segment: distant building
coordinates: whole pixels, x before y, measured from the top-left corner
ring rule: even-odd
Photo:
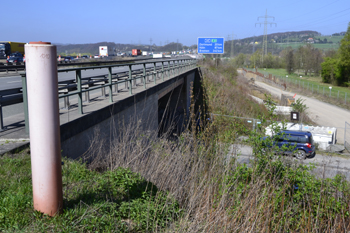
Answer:
[[[308,38],[307,41],[307,43],[314,43],[314,39],[312,38]]]

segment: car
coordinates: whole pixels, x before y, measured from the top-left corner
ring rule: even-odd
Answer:
[[[95,53],[94,58],[99,58],[99,56],[100,55],[96,54]]]
[[[90,57],[87,55],[82,55],[81,58],[86,59]]]
[[[315,149],[315,144],[313,140],[312,134],[308,131],[281,130],[282,131],[270,137],[269,136],[262,138],[264,148],[274,148],[274,153],[281,153],[287,155],[294,155],[298,159],[302,160],[310,156],[314,156],[316,154]]]
[[[7,58],[7,63],[19,63],[24,62],[23,59],[23,55],[20,53],[12,53],[11,55],[10,53],[8,60]]]
[[[70,56],[68,56],[64,58],[64,61],[70,61],[74,60],[74,57]]]

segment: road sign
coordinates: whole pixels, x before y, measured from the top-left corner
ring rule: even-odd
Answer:
[[[198,47],[198,53],[201,54],[223,54],[224,52],[224,38],[203,37],[200,37],[199,36],[197,45]]]

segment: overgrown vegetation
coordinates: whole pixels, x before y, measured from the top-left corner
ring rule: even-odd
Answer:
[[[62,215],[51,218],[32,211],[30,160],[27,154],[12,156],[8,155],[0,158],[0,231],[58,232],[224,232],[347,232],[350,228],[349,212],[350,194],[349,184],[340,174],[332,179],[319,179],[311,172],[314,167],[301,164],[292,158],[276,156],[263,148],[261,142],[262,133],[254,131],[241,121],[215,117],[205,125],[201,125],[200,130],[185,131],[177,140],[170,141],[152,132],[143,132],[138,124],[129,124],[107,148],[104,140],[96,134],[95,140],[91,142],[91,149],[84,158],[89,164],[64,159],[63,174],[65,210]],[[222,64],[217,67],[211,60],[201,63],[209,111],[224,114],[260,117],[262,121],[275,120],[278,116],[252,101],[247,95],[249,91],[245,82],[238,78],[234,67],[230,64]],[[250,136],[248,142],[253,150],[249,165],[240,162],[241,156],[233,149],[241,142],[235,139],[242,134]],[[192,113],[192,125],[197,125],[196,114]]]

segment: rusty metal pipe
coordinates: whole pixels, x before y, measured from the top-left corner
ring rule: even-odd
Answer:
[[[25,45],[27,82],[28,92],[28,101],[30,136],[31,158],[33,197],[34,209],[48,215],[53,216],[60,213],[63,207],[62,181],[61,162],[60,124],[59,119],[57,60],[56,46],[46,42],[31,42]]]

